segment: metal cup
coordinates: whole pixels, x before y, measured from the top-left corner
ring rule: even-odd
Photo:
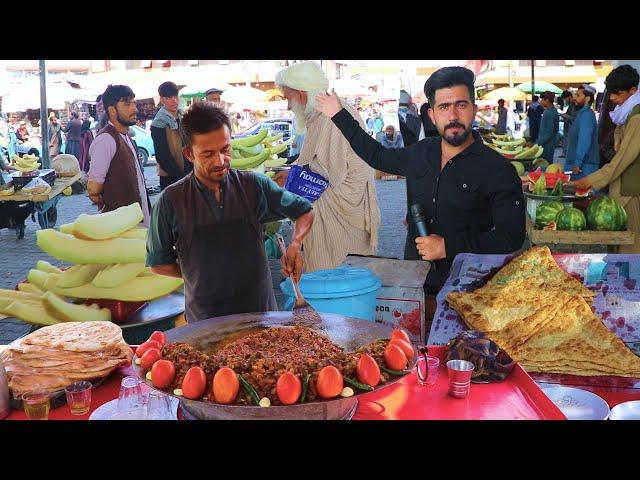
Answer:
[[[463,360],[451,360],[446,363],[449,381],[449,385],[448,394],[456,398],[465,398],[469,392],[472,373],[475,367],[473,363]]]

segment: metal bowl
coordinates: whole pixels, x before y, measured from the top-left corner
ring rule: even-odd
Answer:
[[[274,328],[301,325],[309,327],[326,336],[333,342],[349,351],[353,351],[380,338],[390,338],[391,327],[369,321],[333,314],[320,313],[321,322],[295,322],[291,312],[274,311],[276,312],[238,314],[209,319],[166,331],[167,341],[187,343],[202,351],[210,351],[214,345],[228,336],[247,329],[264,328],[269,327]],[[368,393],[361,393],[350,397],[285,406],[273,406],[266,408],[256,406],[226,405],[210,402],[190,400],[179,397],[182,407],[189,417],[200,419],[270,419],[337,420],[351,418],[357,406],[358,398]],[[143,381],[153,388],[152,384],[146,379],[144,370],[134,364],[135,371]],[[404,377],[396,377],[387,382],[376,387],[377,391],[394,383]],[[416,354],[409,365],[409,370],[414,367],[416,360]],[[173,392],[167,392],[171,397]]]

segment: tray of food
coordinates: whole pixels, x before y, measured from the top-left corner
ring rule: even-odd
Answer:
[[[137,349],[134,361],[137,374],[149,385],[170,395],[179,397],[185,415],[201,419],[345,419],[353,415],[359,399],[367,394],[387,387],[409,374],[416,361],[415,349],[407,340],[405,332],[367,321],[333,314],[321,314],[321,320],[300,322],[294,319],[291,312],[269,312],[232,315],[210,319],[167,331],[166,338],[146,342]]]

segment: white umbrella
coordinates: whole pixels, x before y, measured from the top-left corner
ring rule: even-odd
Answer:
[[[2,112],[21,112],[30,109],[40,109],[40,87],[39,82],[31,81],[9,87],[10,91],[2,97]],[[70,102],[74,101],[78,91],[70,86],[66,81],[59,83],[47,83],[47,106],[52,109],[59,110],[66,108],[65,102]]]
[[[239,103],[268,102],[269,96],[267,93],[255,88],[244,86],[236,86],[238,87],[233,87],[224,91],[221,96],[221,101],[232,104]]]
[[[215,81],[203,79],[199,79],[183,87],[179,92],[179,96],[189,96],[204,95],[207,90],[214,88],[218,89],[224,92],[229,89],[233,88],[231,85],[224,82]]]
[[[258,102],[237,102],[230,106],[229,109],[230,112],[240,112],[244,110],[257,111],[282,110],[288,110],[288,104],[287,100],[280,100],[282,101]]]

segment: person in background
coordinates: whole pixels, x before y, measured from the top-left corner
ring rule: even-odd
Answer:
[[[634,244],[618,246],[618,252],[627,254],[631,253],[636,254],[640,253],[640,93],[638,89],[640,78],[637,70],[630,65],[622,65],[612,70],[605,79],[605,84],[611,101],[616,107],[609,115],[616,126],[614,136],[614,146],[615,154],[611,161],[598,170],[572,183],[579,189],[592,188],[598,190],[602,190],[607,187],[609,196],[620,204],[625,210],[628,216],[627,228],[635,234]]]
[[[374,131],[374,120],[372,115],[370,111],[366,120],[366,124],[368,132],[371,136],[373,136],[375,132]]]
[[[66,135],[65,155],[66,154],[72,155],[79,159],[80,147],[80,142],[82,126],[82,122],[79,118],[78,112],[72,110],[71,114],[71,118],[67,125],[63,130]]]
[[[380,143],[386,148],[403,148],[404,146],[403,139],[401,133],[397,132],[393,125],[388,125],[385,129],[385,135],[381,136]]]
[[[527,115],[529,122],[529,133],[532,143],[537,143],[538,133],[539,135],[540,123],[541,119],[544,109],[539,102],[539,97],[536,95],[532,95],[532,102],[529,106],[527,110]]]
[[[577,180],[599,169],[598,129],[595,114],[591,107],[593,103],[596,92],[595,88],[588,85],[578,87],[574,96],[575,102],[575,118],[567,140],[567,152],[565,164],[565,170],[571,170],[572,174],[571,179]]]
[[[562,104],[559,102],[560,109],[563,109],[563,105],[567,105],[566,111],[560,115],[564,121],[563,132],[562,153],[559,158],[566,157],[567,153],[568,141],[572,124],[575,118],[575,101],[573,95],[570,90],[565,90],[561,95]]]
[[[179,129],[180,121],[180,114],[178,108],[178,89],[175,83],[167,81],[161,84],[158,89],[162,106],[156,114],[151,125],[151,136],[153,141],[161,190],[181,179],[192,169],[190,162],[185,161],[183,154],[183,144]]]
[[[276,83],[288,101],[288,108],[295,114],[296,132],[307,133],[297,163],[326,178],[329,184],[313,205],[315,213],[313,226],[303,245],[306,269],[310,272],[318,270],[335,268],[342,264],[348,254],[375,255],[378,242],[378,231],[380,227],[380,215],[375,186],[374,171],[354,152],[348,141],[328,118],[316,110],[316,95],[328,89],[328,80],[319,63],[308,61],[295,64],[276,73]],[[352,106],[344,102],[345,110],[352,120],[366,129],[364,122]],[[370,141],[375,142],[366,132]]]
[[[410,95],[407,91],[401,89],[399,99],[398,118],[399,120],[400,134],[403,140],[403,145],[408,146],[412,145],[418,142],[420,137],[420,133],[422,125]]]
[[[216,88],[210,88],[212,89],[208,89],[205,93],[205,100],[211,102],[216,106],[220,107],[221,105],[221,95],[224,91]]]
[[[543,114],[541,118],[540,129],[537,141],[537,144],[543,147],[544,151],[542,157],[550,163],[554,163],[554,157],[555,149],[557,145],[559,128],[559,116],[554,104],[555,94],[549,91],[545,91],[541,96],[540,102],[544,110]]]
[[[94,138],[91,129],[91,122],[88,120],[83,120],[82,125],[80,142],[79,155],[78,160],[81,171],[85,172],[89,172],[89,162],[90,164],[89,150]]]
[[[134,91],[126,85],[109,85],[103,94],[102,98],[109,121],[92,142],[89,149],[90,156],[87,189],[89,197],[101,212],[107,212],[138,202],[143,213],[142,226],[149,227],[151,208],[147,193],[143,171],[138,160],[137,151],[129,133],[129,127],[135,125],[137,110]]]
[[[379,111],[376,111],[374,115],[375,115],[374,122],[374,136],[378,137],[377,136],[377,134],[381,132],[384,126],[384,121]]]
[[[497,116],[497,121],[495,129],[495,133],[499,135],[503,135],[507,133],[507,110],[504,105],[506,104],[504,99],[498,99]]]
[[[27,142],[29,138],[29,132],[27,128],[26,123],[23,119],[22,121],[20,121],[18,129],[15,131],[17,139],[21,141],[22,142]]]
[[[62,138],[61,127],[54,112],[49,113],[49,123],[48,127],[49,135],[49,155],[50,159],[52,159],[59,154],[62,144]]]

